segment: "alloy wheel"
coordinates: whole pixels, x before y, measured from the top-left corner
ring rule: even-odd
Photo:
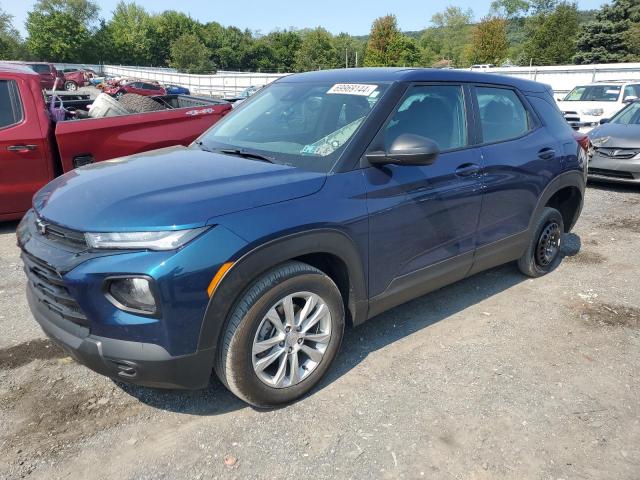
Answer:
[[[260,380],[268,386],[276,388],[286,388],[300,383],[314,371],[322,360],[331,338],[331,315],[327,303],[319,296],[310,292],[297,292],[280,299],[270,308],[262,320],[255,335],[252,347],[252,362],[254,370]]]

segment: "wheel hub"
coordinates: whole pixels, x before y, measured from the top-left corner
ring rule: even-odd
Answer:
[[[537,264],[543,267],[550,265],[555,259],[559,253],[561,240],[561,232],[558,223],[554,222],[549,222],[543,229],[540,235],[536,251],[535,259]]]
[[[321,361],[331,338],[331,316],[326,302],[318,295],[308,292],[298,292],[282,298],[271,307],[261,322],[255,335],[252,350],[252,362],[254,370],[260,380],[271,387],[284,388],[298,384],[314,371]]]

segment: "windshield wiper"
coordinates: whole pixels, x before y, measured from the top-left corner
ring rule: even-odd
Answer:
[[[228,155],[238,156],[244,158],[253,159],[262,161],[270,163],[275,163],[273,159],[263,155],[255,152],[251,152],[239,149],[216,149],[215,152],[216,152]]]

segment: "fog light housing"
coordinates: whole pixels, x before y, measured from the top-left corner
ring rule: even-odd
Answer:
[[[153,279],[146,277],[129,276],[131,277],[123,277],[109,278],[105,283],[105,295],[112,304],[121,310],[133,313],[147,315],[157,315],[158,311],[158,305],[154,291]]]

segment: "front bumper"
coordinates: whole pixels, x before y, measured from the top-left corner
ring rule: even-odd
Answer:
[[[588,165],[588,178],[592,180],[630,184],[640,184],[640,159],[618,159],[601,156],[597,152],[593,152]]]
[[[77,361],[98,373],[117,380],[149,387],[162,388],[195,389],[204,388],[208,385],[212,370],[214,349],[200,350],[193,354],[181,356],[171,356],[161,345],[121,340],[90,335],[88,329],[61,319],[39,301],[31,286],[27,286],[27,297],[33,316],[47,335]]]

